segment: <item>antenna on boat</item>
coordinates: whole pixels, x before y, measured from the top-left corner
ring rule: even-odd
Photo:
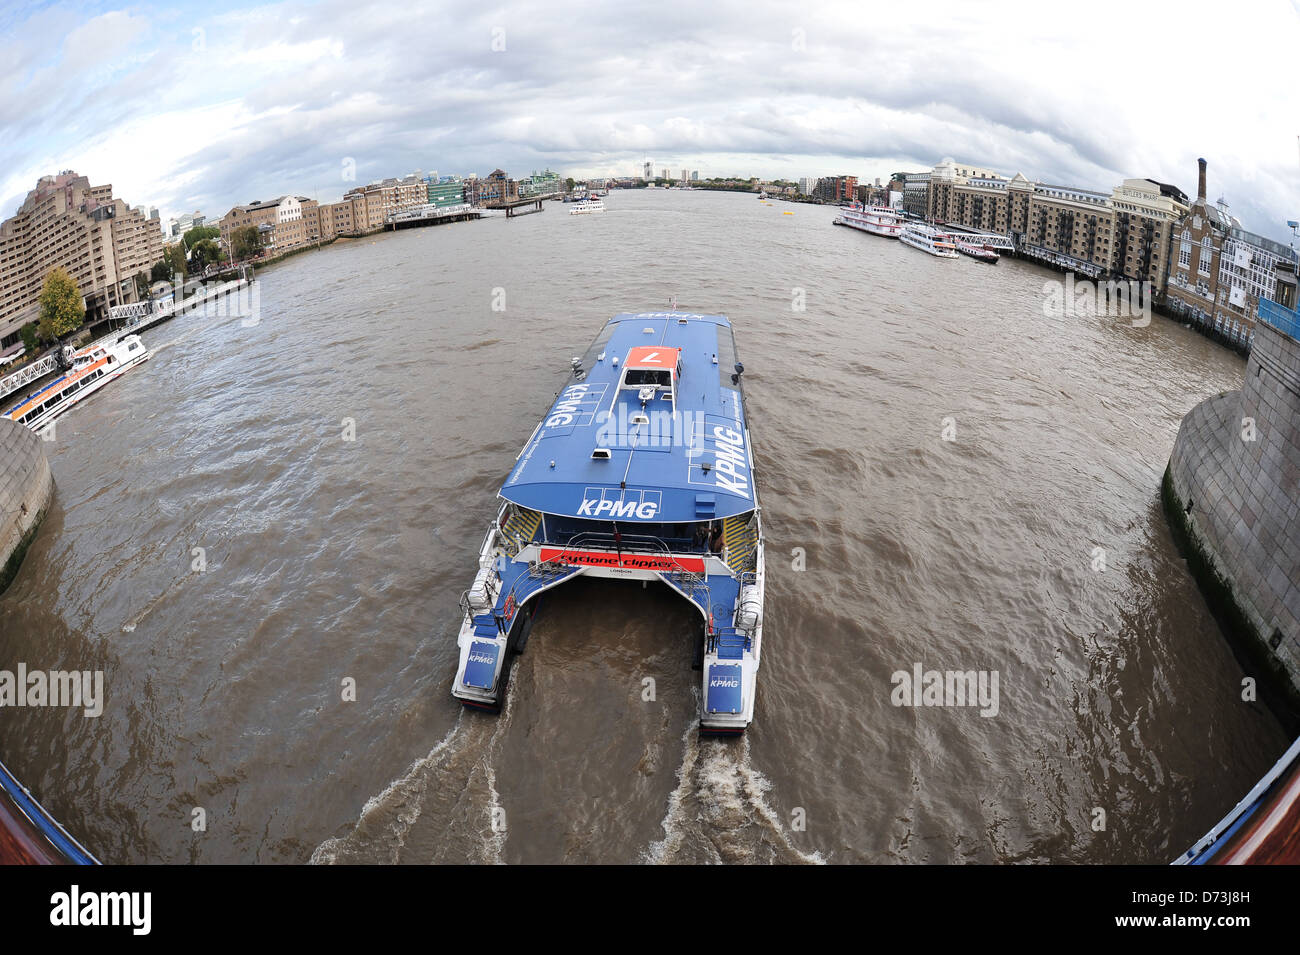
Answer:
[[[673,311],[677,309],[677,304],[675,296],[670,296],[670,307]]]

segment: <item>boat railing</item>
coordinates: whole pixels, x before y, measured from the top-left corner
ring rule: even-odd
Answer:
[[[471,619],[474,615],[469,600],[469,590],[467,589],[462,591],[458,603],[463,616],[467,619]]]
[[[587,547],[598,547],[642,553],[650,552],[667,559],[671,566],[668,573],[671,582],[691,599],[702,605],[705,613],[711,619],[711,599],[706,574],[691,570],[682,564],[675,553],[663,539],[652,535],[638,535],[620,534],[617,542],[613,534],[593,532],[582,532],[572,537],[564,547],[549,563],[565,564],[568,555]]]
[[[734,627],[723,627],[715,630],[706,636],[706,652],[716,652],[724,648],[730,647],[741,650],[752,650],[752,638],[749,634]]]
[[[563,551],[578,550],[587,547],[596,547],[643,552],[648,551],[668,558],[674,566],[684,570],[675,552],[666,541],[657,536],[649,535],[620,534],[616,537],[611,533],[585,531],[574,535],[563,546]]]

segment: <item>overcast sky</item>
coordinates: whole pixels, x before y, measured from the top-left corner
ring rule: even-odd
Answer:
[[[308,2],[28,3],[0,0],[0,211],[10,216],[39,175],[74,168],[133,204],[158,205],[166,218],[194,208],[218,217],[236,203],[294,193],[332,202],[355,183],[415,171],[482,175],[499,166],[515,177],[549,166],[563,175],[634,174],[646,157],[661,167],[699,169],[701,176],[785,177],[846,173],[869,178],[930,167],[945,156],[1042,181],[1108,190],[1130,175],[1168,181],[1194,195],[1197,156],[1209,159],[1209,198],[1223,196],[1248,229],[1292,242],[1286,220],[1300,218],[1299,0],[1204,3],[997,4],[972,1],[874,4],[659,2],[644,4],[506,3],[497,7],[404,0],[371,5],[355,0]]]

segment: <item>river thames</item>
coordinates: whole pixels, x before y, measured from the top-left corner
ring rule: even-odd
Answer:
[[[1162,518],[1158,489],[1181,417],[1206,396],[1241,386],[1243,358],[1158,315],[1144,328],[1112,317],[1045,318],[1044,284],[1062,277],[1029,263],[937,259],[889,240],[831,226],[836,210],[720,193],[613,192],[604,215],[566,216],[565,209],[342,241],[263,270],[258,324],[186,315],[143,334],[155,357],[62,418],[47,450],[57,486],[52,508],[0,610],[0,666],[104,670],[104,714],[46,708],[0,709],[0,759],[104,862],[1169,862],[1221,818],[1286,748],[1288,736],[1264,704],[1242,700],[1243,669],[1207,609]],[[742,741],[699,741],[690,607],[661,589],[580,580],[548,597],[498,718],[462,711],[452,698],[460,592],[469,585],[498,488],[569,368],[609,316],[669,305],[730,315],[746,373],[748,411],[767,534],[765,640],[754,725]],[[923,669],[997,672],[999,709],[894,706],[891,673]],[[656,678],[656,701],[641,701],[643,677]]]

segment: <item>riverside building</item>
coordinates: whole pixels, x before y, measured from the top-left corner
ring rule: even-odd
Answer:
[[[1280,278],[1296,273],[1297,251],[1244,229],[1238,219],[1230,215],[1222,199],[1212,205],[1206,198],[1207,160],[1198,159],[1198,192],[1195,200],[1174,228],[1174,247],[1166,298],[1166,308],[1175,316],[1187,319],[1203,329],[1217,333],[1238,346],[1249,347],[1253,340],[1259,300],[1275,300]]]
[[[264,251],[268,254],[277,254],[295,250],[320,239],[320,220],[317,201],[308,198],[286,195],[274,200],[254,202],[233,207],[220,222],[221,237],[228,249],[234,230],[253,225],[258,229]]]
[[[938,222],[1008,235],[1023,256],[1094,278],[1120,278],[1149,282],[1154,293],[1162,293],[1168,273],[1171,237],[1176,223],[1187,213],[1187,197],[1176,187],[1150,179],[1128,178],[1108,192],[1031,181],[1019,173],[1009,179],[983,167],[961,166],[946,158],[928,174],[924,215]],[[908,176],[903,206],[919,204],[911,196],[913,176]]]
[[[149,270],[162,257],[163,237],[160,222],[112,195],[112,184],[92,186],[88,178],[67,169],[57,175],[43,176],[12,217],[0,224],[0,358],[22,350],[20,328],[39,317],[38,299],[47,275],[57,266],[68,270],[85,300],[87,324],[106,316],[110,307],[137,302],[140,294],[134,277]]]

